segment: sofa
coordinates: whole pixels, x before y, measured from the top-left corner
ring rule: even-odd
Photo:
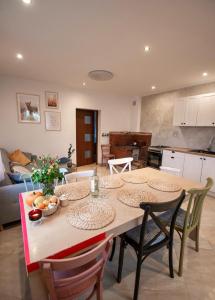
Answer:
[[[20,220],[19,198],[19,194],[26,191],[25,183],[21,180],[17,184],[13,179],[12,175],[13,175],[11,168],[11,163],[8,157],[8,154],[6,150],[0,147],[1,161],[3,168],[3,177],[0,182],[0,224],[1,226],[5,224]],[[35,157],[30,153],[24,153],[32,162]],[[27,182],[28,191],[33,189],[31,182]],[[29,164],[28,169],[32,169],[31,163]]]

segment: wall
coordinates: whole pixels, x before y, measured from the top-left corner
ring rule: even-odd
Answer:
[[[4,76],[0,76],[0,147],[5,147],[8,151],[12,151],[18,148],[37,154],[48,154],[63,156],[67,155],[68,146],[71,142],[75,148],[76,144],[76,123],[75,116],[76,108],[94,109],[99,111],[99,126],[100,130],[99,139],[99,143],[105,143],[109,140],[101,137],[101,132],[118,131],[130,131],[133,123],[132,118],[136,118],[134,113],[131,114],[132,99],[129,97],[99,93],[85,89],[75,90],[57,85],[40,81],[36,81]],[[30,93],[40,95],[41,124],[30,124],[18,123],[17,113],[16,92]],[[61,117],[61,124],[62,130],[58,132],[50,131],[45,130],[44,116],[45,104],[44,93],[46,90],[59,92]],[[100,158],[100,144],[99,146],[99,160]],[[73,159],[75,162],[75,154]]]
[[[173,127],[173,115],[174,101],[179,98],[182,97],[190,96],[208,93],[215,92],[215,83],[210,83],[186,88],[164,93],[142,97],[141,120],[140,129],[143,131],[147,131],[152,132],[152,145],[163,145],[183,147],[196,148],[206,148],[212,135],[215,135],[215,128],[205,127],[202,128],[198,127]]]

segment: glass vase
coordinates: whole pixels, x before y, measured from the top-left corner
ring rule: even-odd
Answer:
[[[49,195],[54,195],[54,190],[55,186],[54,183],[45,183],[43,184],[42,185],[42,191],[44,196]]]

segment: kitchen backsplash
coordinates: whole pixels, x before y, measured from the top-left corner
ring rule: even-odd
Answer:
[[[173,119],[174,101],[179,98],[183,97],[190,96],[215,92],[215,83],[210,83],[181,89],[169,92],[158,94],[142,97],[141,119],[140,130],[143,131],[152,132],[152,145],[157,145],[161,144],[163,145],[193,148],[198,148],[202,149],[207,147],[212,136],[215,135],[215,128],[207,127],[177,127],[173,126]]]

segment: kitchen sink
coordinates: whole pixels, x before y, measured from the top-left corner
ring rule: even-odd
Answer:
[[[201,154],[211,154],[215,155],[215,152],[213,151],[206,150],[202,149],[192,149],[188,152],[193,152]]]

